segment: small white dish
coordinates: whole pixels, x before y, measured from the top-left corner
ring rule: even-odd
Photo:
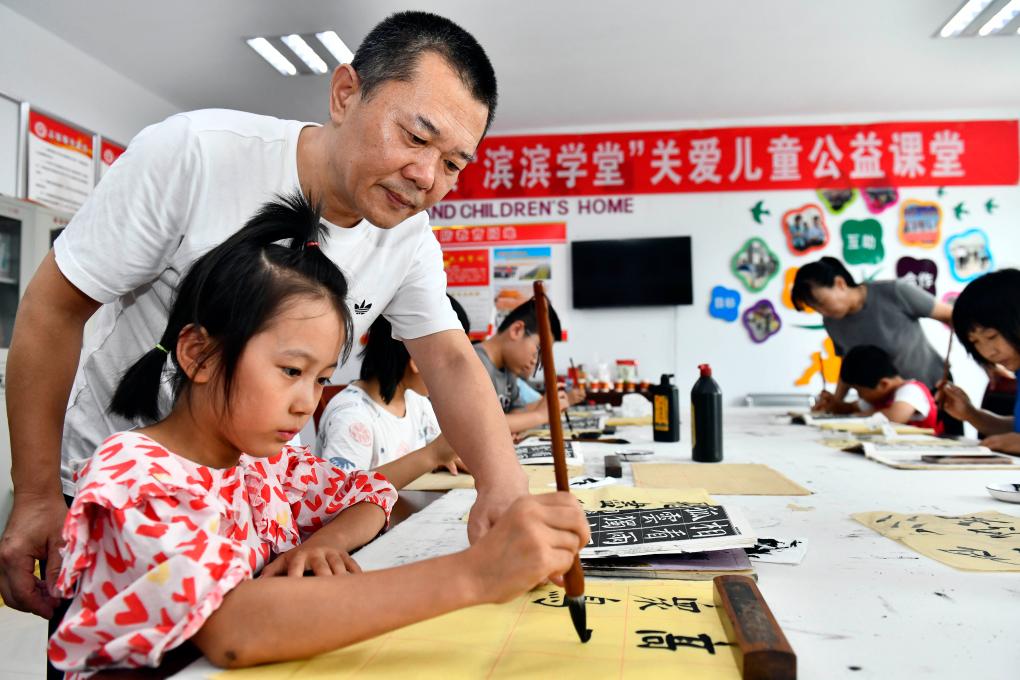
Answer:
[[[619,449],[614,452],[620,456],[623,461],[642,461],[648,459],[654,455],[654,451],[646,449]]]
[[[1020,503],[1020,484],[1010,483],[997,483],[995,484],[988,484],[986,488],[989,494],[996,499],[1012,503]]]

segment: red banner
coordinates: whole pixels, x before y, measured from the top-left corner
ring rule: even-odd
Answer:
[[[479,226],[465,225],[451,226],[432,226],[433,232],[443,248],[449,248],[531,243],[540,243],[545,244],[566,242],[566,225],[563,221],[555,223],[512,224]]]
[[[472,286],[489,286],[489,249],[478,249],[476,250],[457,250],[444,253],[444,266],[447,276],[447,285],[451,287]]]
[[[101,139],[101,145],[100,158],[104,166],[109,167],[126,151],[125,147],[105,139]]]
[[[1018,124],[1016,120],[949,122],[901,122],[864,125],[825,125],[727,128],[698,130],[489,137],[480,145],[477,164],[464,173],[446,200],[473,200],[581,195],[639,194],[892,186],[1009,185],[1018,183]]]
[[[29,111],[29,129],[31,134],[53,146],[80,153],[91,158],[93,151],[93,137],[91,133],[87,133],[36,111]]]

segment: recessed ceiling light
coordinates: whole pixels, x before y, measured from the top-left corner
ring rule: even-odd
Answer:
[[[954,37],[958,36],[991,4],[992,0],[968,0],[946,23],[939,32],[939,35],[944,38]]]
[[[299,34],[290,34],[281,38],[284,43],[289,48],[304,62],[313,73],[318,74],[323,74],[327,72],[328,68],[326,64],[304,39]]]
[[[982,37],[998,33],[1008,25],[1020,12],[1020,0],[1011,0],[1004,6],[978,30],[978,35]]]
[[[328,31],[316,33],[316,37],[333,56],[339,64],[351,63],[353,57],[353,53],[342,40],[335,31],[330,30]]]
[[[286,76],[296,75],[297,71],[296,67],[277,49],[264,37],[257,37],[246,40],[247,44],[280,73]]]

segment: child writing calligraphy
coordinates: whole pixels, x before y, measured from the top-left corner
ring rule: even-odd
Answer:
[[[348,287],[342,274],[321,251],[319,215],[302,197],[294,197],[264,206],[242,230],[198,259],[182,280],[164,333],[125,375],[113,399],[112,410],[138,420],[156,421],[162,373],[170,372],[174,396],[169,416],[153,425],[110,436],[77,475],[77,494],[66,519],[58,593],[74,599],[47,648],[52,663],[76,679],[107,667],[158,666],[165,654],[190,640],[216,665],[234,667],[305,657],[337,648],[464,606],[510,599],[548,577],[558,582],[589,535],[578,504],[565,494],[521,498],[474,546],[458,554],[364,574],[346,553],[370,540],[384,527],[396,493],[382,474],[340,470],[287,443],[308,420],[339,357],[348,354],[351,324],[344,298]]]
[[[428,396],[428,388],[402,341],[393,338],[391,323],[381,316],[371,325],[361,357],[360,378],[333,397],[319,419],[317,437],[319,455],[342,469],[377,469],[399,489],[419,477],[441,466],[456,474],[460,461],[443,435]]]
[[[1004,269],[986,274],[968,284],[954,304],[952,318],[954,332],[969,354],[984,367],[1000,366],[1015,373],[1020,369],[1020,269]],[[1020,455],[1020,398],[1014,403],[1014,416],[1001,416],[975,406],[965,392],[954,383],[942,381],[935,398],[948,413],[971,424],[979,431],[987,435],[981,444],[993,450]]]
[[[925,385],[915,380],[908,380],[902,377],[885,351],[873,345],[859,345],[848,352],[841,363],[840,380],[857,391],[864,403],[858,402],[851,403],[852,411],[867,414],[879,412],[895,423],[906,423],[925,428],[937,428],[937,408],[931,393]]]

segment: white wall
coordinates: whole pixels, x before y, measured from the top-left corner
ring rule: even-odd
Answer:
[[[179,108],[118,73],[41,27],[0,4],[0,92],[125,144],[143,127],[177,112]],[[6,416],[6,405],[0,392],[0,528],[4,527],[10,508],[10,447]],[[13,120],[9,116],[0,121],[5,127],[0,134],[8,133]]]
[[[55,35],[4,6],[0,4],[0,92],[99,133],[125,144],[143,127],[177,112],[180,108],[148,91],[144,86],[126,78]]]
[[[558,309],[570,338],[555,347],[557,366],[563,371],[571,358],[585,364],[622,358],[638,359],[642,377],[657,381],[659,374],[673,371],[682,394],[697,380],[697,364],[709,362],[728,402],[732,403],[750,392],[817,392],[821,385],[817,376],[808,387],[794,387],[794,382],[809,364],[811,353],[823,350],[824,331],[795,328],[795,324],[820,325],[820,316],[792,311],[780,304],[784,270],[830,255],[842,258],[840,227],[846,219],[876,218],[883,226],[886,255],[881,264],[850,267],[855,275],[878,273],[877,279],[894,278],[896,262],[903,255],[934,260],[938,264],[937,296],[965,287],[950,276],[942,244],[931,250],[901,245],[897,235],[900,202],[909,198],[940,202],[943,210],[942,238],[975,226],[988,232],[997,268],[1020,265],[1020,187],[949,187],[940,199],[934,187],[900,190],[899,203],[876,216],[869,213],[860,197],[840,215],[825,214],[831,240],[825,250],[795,257],[786,246],[779,224],[783,212],[807,203],[821,204],[814,191],[803,190],[633,196],[634,213],[619,215],[579,215],[574,211],[566,219],[569,240],[577,240],[692,235],[694,306],[595,310]],[[772,300],[784,324],[781,331],[761,345],[752,343],[739,320],[731,324],[708,316],[709,291],[717,284],[741,291],[741,310],[761,298]],[[730,259],[748,237],[761,236],[781,260],[780,272],[761,293],[749,293],[730,272]],[[954,377],[978,400],[986,382],[983,374],[956,344],[952,356]],[[969,112],[917,114],[911,120],[951,120],[969,118],[1018,118],[1018,112]],[[778,121],[668,122],[655,129],[774,124]],[[928,319],[921,324],[939,354],[945,354],[949,329]],[[867,118],[799,117],[788,124],[881,122],[881,115]],[[760,199],[772,213],[758,226],[748,210]],[[951,207],[963,200],[971,213],[958,222]],[[1000,207],[990,216],[982,206],[991,197]],[[569,272],[561,270],[552,275],[569,278]],[[483,225],[501,220],[478,220]],[[619,126],[608,131],[635,129]],[[569,248],[563,262],[569,265]]]

